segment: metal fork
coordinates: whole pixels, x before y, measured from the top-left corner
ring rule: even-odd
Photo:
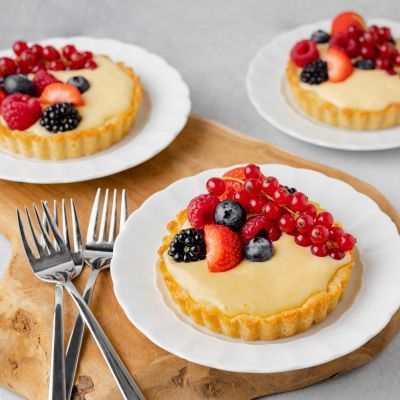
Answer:
[[[36,233],[28,210],[26,211],[27,217],[32,234],[39,256],[34,255],[27,238],[21,216],[18,209],[17,214],[21,237],[25,251],[34,273],[41,279],[54,284],[60,284],[69,292],[86,324],[92,334],[117,382],[124,399],[129,400],[144,400],[143,396],[124,365],[84,300],[70,279],[74,276],[76,269],[72,257],[45,202],[41,202],[52,233],[57,244],[57,248],[54,247],[36,207],[34,207],[40,230],[45,240],[48,251],[40,244],[37,233]]]
[[[83,298],[89,305],[97,278],[101,270],[109,268],[113,254],[114,243],[117,235],[116,227],[118,190],[114,188],[111,210],[108,239],[106,239],[106,234],[108,214],[109,189],[106,189],[104,198],[103,209],[97,241],[96,234],[99,216],[99,209],[101,193],[101,189],[98,188],[92,208],[87,232],[86,243],[84,254],[85,262],[90,266],[91,270],[83,294]],[[71,397],[77,367],[84,333],[84,322],[81,316],[78,314],[73,328],[67,348],[66,357],[66,386],[67,400]],[[127,201],[125,188],[122,190],[118,233],[124,224],[128,216]]]

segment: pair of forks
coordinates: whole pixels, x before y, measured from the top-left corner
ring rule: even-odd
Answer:
[[[32,250],[22,220],[21,213],[17,209],[17,215],[22,241],[27,257],[35,275],[42,280],[55,284],[55,301],[53,325],[52,357],[49,387],[49,400],[67,400],[71,396],[85,325],[87,325],[102,353],[115,379],[124,398],[128,400],[145,399],[88,306],[98,274],[102,270],[110,266],[116,234],[117,205],[118,191],[114,190],[111,211],[111,219],[108,231],[108,238],[106,238],[108,213],[108,188],[106,191],[99,231],[97,232],[101,190],[98,189],[93,205],[88,226],[86,243],[84,251],[74,202],[71,198],[72,242],[72,247],[70,239],[67,213],[64,200],[61,205],[62,215],[62,235],[58,226],[57,202],[54,202],[54,214],[51,213],[46,202],[42,201],[42,205],[44,213],[42,218],[37,207],[33,205],[41,237],[40,241],[28,209],[24,208],[36,250]],[[78,309],[79,313],[72,331],[65,358],[64,359],[63,293],[64,288],[69,292]],[[82,296],[71,281],[81,272],[84,261],[92,268]],[[121,203],[119,231],[126,221],[128,214],[125,189],[123,190]],[[52,242],[51,235],[55,238]]]

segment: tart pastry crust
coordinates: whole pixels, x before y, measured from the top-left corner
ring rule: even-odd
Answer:
[[[392,127],[400,124],[400,104],[396,103],[392,103],[382,110],[368,110],[348,108],[340,108],[333,104],[322,99],[314,92],[303,89],[300,85],[298,67],[289,59],[286,70],[286,77],[297,105],[309,116],[323,123],[348,129],[361,130],[377,130]]]
[[[184,313],[190,316],[197,324],[202,325],[215,332],[224,334],[228,336],[245,340],[268,340],[291,336],[306,330],[315,322],[320,322],[335,308],[344,291],[349,280],[354,262],[354,257],[351,251],[351,261],[336,271],[328,285],[327,290],[311,295],[300,307],[265,316],[242,314],[233,317],[225,314],[217,308],[206,304],[194,301],[187,290],[179,286],[167,269],[163,256],[175,234],[179,232],[187,219],[187,210],[183,210],[177,214],[177,218],[167,225],[169,234],[164,237],[158,252],[159,256],[159,265],[166,285],[173,299]]]
[[[139,78],[132,69],[120,62],[115,64],[128,75],[133,83],[133,89],[132,98],[129,107],[123,112],[106,120],[103,124],[92,128],[70,131],[56,134],[40,135],[26,131],[11,131],[5,125],[0,125],[0,147],[8,151],[19,154],[26,157],[50,160],[58,160],[84,157],[102,151],[119,141],[127,134],[129,133],[135,122],[136,117],[142,97],[143,88]]]

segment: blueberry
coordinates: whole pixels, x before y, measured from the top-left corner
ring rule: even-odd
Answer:
[[[360,69],[366,70],[370,70],[375,69],[375,64],[373,60],[366,59],[368,60],[358,60],[354,63],[354,67]]]
[[[261,237],[255,237],[246,245],[245,250],[245,258],[250,261],[255,262],[263,262],[268,260],[272,258],[274,252],[272,242],[265,238]]]
[[[4,77],[0,77],[0,89],[4,88],[3,87],[5,78]]]
[[[15,75],[10,75],[5,78],[3,86],[5,91],[9,94],[20,93],[31,95],[36,95],[36,85],[24,75],[20,74],[13,74]]]
[[[215,210],[214,218],[216,223],[222,225],[226,226],[230,228],[234,231],[236,231],[240,229],[246,220],[246,213],[242,206],[237,202],[233,200],[226,200],[218,204]]]
[[[322,30],[317,30],[312,34],[311,39],[312,40],[319,44],[321,44],[329,42],[330,38],[330,35],[326,32]]]
[[[82,93],[86,92],[89,89],[90,85],[88,81],[85,77],[81,76],[76,76],[69,78],[67,81],[67,83],[72,85],[78,88],[78,90]]]

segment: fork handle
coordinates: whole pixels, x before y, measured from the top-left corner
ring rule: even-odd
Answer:
[[[64,284],[64,286],[68,291],[77,306],[82,317],[93,336],[105,359],[116,381],[125,400],[146,400],[131,376],[102,329],[91,311],[85,301],[72,282],[68,280]]]
[[[63,312],[63,286],[56,284],[55,287],[55,299],[54,306],[53,327],[52,350],[52,355],[50,373],[49,389],[48,400],[66,400],[65,372],[64,349],[64,335]]]
[[[72,392],[76,372],[82,343],[83,340],[85,324],[83,319],[79,313],[75,320],[67,348],[66,352],[65,363],[66,389],[67,399],[70,399]],[[87,280],[83,294],[83,298],[86,303],[90,305],[90,302],[95,284],[100,271],[96,269],[92,269]]]

